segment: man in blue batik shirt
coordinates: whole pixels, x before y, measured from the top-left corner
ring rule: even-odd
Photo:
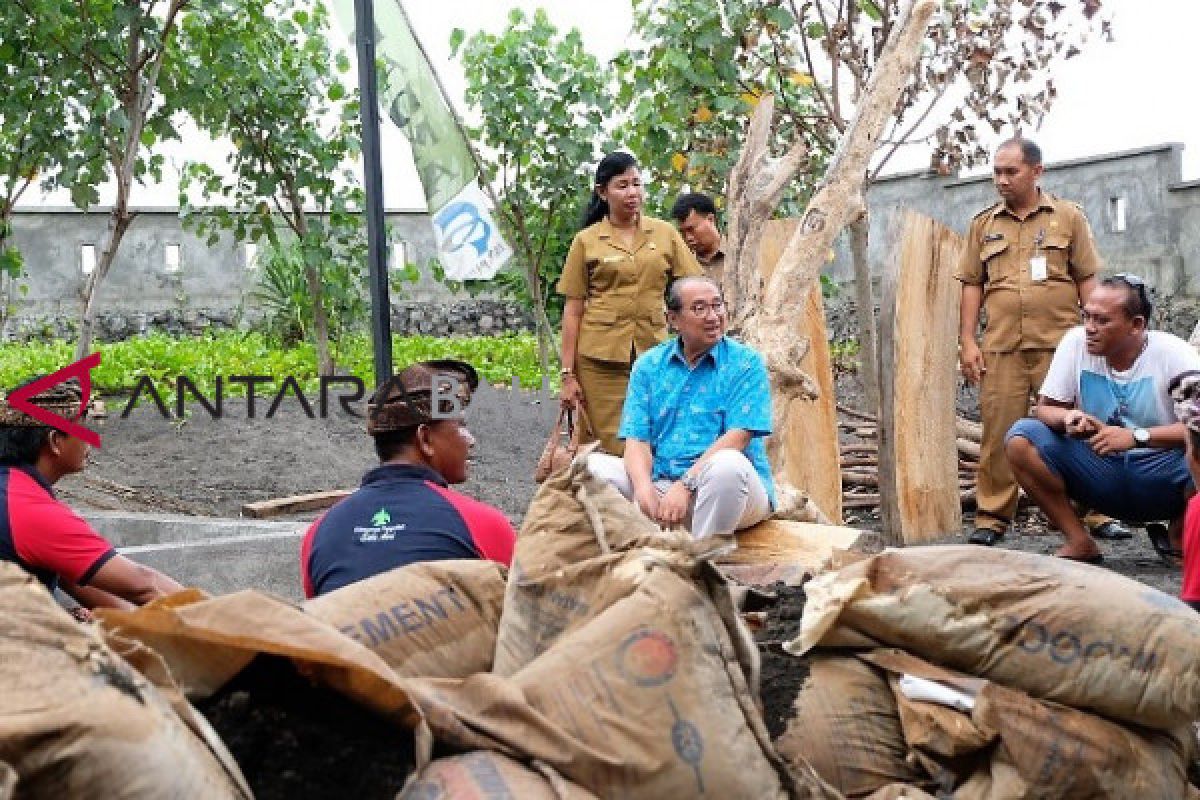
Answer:
[[[765,519],[774,505],[774,490],[763,438],[772,432],[769,381],[763,357],[753,349],[724,336],[728,315],[718,286],[708,278],[690,277],[676,280],[667,292],[667,320],[679,335],[640,355],[633,367],[618,437],[625,440],[624,460],[605,454],[592,454],[587,462],[590,470],[613,485],[647,515],[664,527],[687,526],[695,538],[732,533]]]

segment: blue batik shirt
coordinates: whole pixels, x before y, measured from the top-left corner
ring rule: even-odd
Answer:
[[[643,353],[633,366],[618,435],[622,439],[635,439],[649,443],[653,452],[652,479],[678,480],[716,439],[731,429],[744,429],[754,436],[743,452],[759,474],[773,508],[775,504],[775,493],[763,438],[772,432],[772,412],[768,375],[763,357],[751,348],[725,336],[690,368],[683,354],[678,336]]]

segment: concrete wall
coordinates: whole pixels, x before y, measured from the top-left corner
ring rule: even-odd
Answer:
[[[251,251],[225,234],[213,246],[183,228],[175,208],[140,208],[122,242],[114,264],[99,292],[98,339],[112,341],[156,329],[175,334],[201,332],[212,327],[233,327],[257,319],[254,293],[260,274]],[[109,220],[105,208],[86,213],[70,208],[18,209],[13,218],[14,240],[27,264],[23,295],[0,279],[0,302],[13,308],[0,334],[17,338],[71,338],[86,279],[82,262],[84,245],[98,246]],[[511,302],[492,295],[475,296],[453,292],[433,278],[428,267],[436,252],[432,228],[425,212],[390,211],[385,215],[392,232],[389,268],[398,269],[411,262],[421,268],[421,279],[392,294],[393,328],[397,333],[480,334],[532,328],[532,318]],[[179,269],[167,268],[168,248],[177,246]]]
[[[1048,165],[1042,184],[1046,190],[1080,204],[1087,214],[1108,271],[1132,271],[1144,276],[1161,296],[1181,292],[1200,296],[1200,187],[1200,183],[1181,184],[1181,144],[1165,144]],[[989,175],[962,179],[939,177],[924,171],[889,176],[873,183],[868,192],[871,221],[870,259],[874,275],[879,275],[898,251],[898,221],[905,209],[919,210],[963,234],[974,214],[998,200]],[[853,273],[844,236],[829,274],[837,281],[850,281]],[[1115,231],[1109,208],[1114,198],[1124,199],[1126,222],[1124,231]]]

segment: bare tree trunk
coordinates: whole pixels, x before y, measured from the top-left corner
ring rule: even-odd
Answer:
[[[863,383],[865,403],[869,412],[878,416],[880,407],[880,395],[878,377],[878,337],[874,295],[868,254],[870,220],[868,211],[850,224],[851,250],[855,287],[855,300],[858,320],[861,367],[859,373]]]
[[[527,258],[526,279],[534,309],[536,334],[537,336],[540,374],[544,376],[550,375],[551,327],[546,310],[544,298],[537,267]]]
[[[868,165],[880,136],[919,57],[921,41],[936,0],[916,0],[902,8],[870,80],[858,104],[857,113],[833,157],[822,186],[810,201],[797,229],[765,286],[758,271],[761,234],[787,183],[804,162],[806,153],[799,143],[784,159],[771,159],[766,146],[774,104],[768,95],[757,107],[743,153],[731,173],[729,182],[730,238],[727,264],[733,264],[733,300],[736,304],[734,322],[748,342],[764,355],[772,378],[775,436],[769,453],[778,485],[779,514],[812,521],[826,518],[802,489],[779,479],[789,473],[780,441],[789,434],[784,425],[784,412],[794,399],[815,397],[815,383],[798,366],[810,343],[797,333],[796,320],[802,320],[807,299],[839,231],[865,212],[864,188]]]

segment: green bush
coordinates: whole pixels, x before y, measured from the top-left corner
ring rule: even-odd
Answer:
[[[320,390],[313,347],[306,342],[283,347],[261,333],[224,331],[194,338],[177,338],[159,334],[99,346],[102,362],[92,374],[93,385],[104,394],[128,394],[144,375],[152,380],[166,403],[173,394],[175,378],[184,374],[207,396],[211,394],[217,376],[248,375],[271,376],[275,382],[256,391],[260,394],[277,392],[285,377],[294,376],[307,394]],[[508,385],[514,375],[529,389],[540,385],[536,338],[531,333],[490,337],[393,337],[393,362],[399,369],[414,361],[436,358],[458,358],[474,365],[486,381]],[[55,372],[73,361],[73,345],[66,342],[0,344],[0,389],[8,389],[36,375]],[[372,347],[368,336],[359,333],[342,339],[342,362],[347,373],[360,377],[368,388],[374,385]],[[225,395],[245,395],[244,383],[227,385]],[[558,376],[550,376],[556,388]]]

